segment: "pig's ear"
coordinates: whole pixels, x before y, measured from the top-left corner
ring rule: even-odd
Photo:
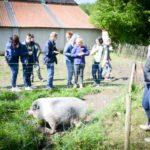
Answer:
[[[33,106],[33,110],[35,110],[40,109],[40,106],[36,104],[34,105]]]

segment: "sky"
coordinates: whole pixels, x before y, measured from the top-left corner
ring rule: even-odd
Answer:
[[[96,1],[97,0],[75,0],[78,4],[85,3],[92,3]]]

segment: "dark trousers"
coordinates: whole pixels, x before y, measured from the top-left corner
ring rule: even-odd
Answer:
[[[32,83],[31,85],[31,77],[33,70],[33,64],[31,63],[27,64],[28,65],[24,64],[23,65],[23,75],[24,83],[25,87],[31,87]]]
[[[47,88],[53,88],[53,84],[54,72],[54,64],[52,63],[48,63],[47,66]]]
[[[80,74],[80,84],[83,84],[83,80],[84,72],[85,64],[75,64],[74,66],[75,80],[75,84],[79,83],[78,82],[78,77]]]
[[[92,66],[92,73],[93,79],[95,83],[100,84],[100,82],[102,78],[102,68],[100,64],[101,63],[94,63]]]
[[[144,90],[143,98],[142,103],[142,105],[147,115],[148,121],[149,126],[150,124],[150,84],[146,84]]]
[[[11,85],[12,87],[16,87],[16,82],[19,68],[18,62],[17,64],[13,64],[9,65],[11,70]]]

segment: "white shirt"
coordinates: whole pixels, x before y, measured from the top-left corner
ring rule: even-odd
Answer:
[[[92,49],[91,54],[95,55],[94,56],[94,61],[99,63],[101,60],[102,59],[103,47],[102,45],[94,45]]]

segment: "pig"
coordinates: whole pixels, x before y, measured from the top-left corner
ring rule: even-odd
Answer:
[[[38,119],[44,120],[44,121],[48,123],[51,129],[51,134],[55,133],[57,125],[62,124],[68,123],[71,124],[75,124],[79,122],[79,121],[83,121],[86,117],[87,111],[87,107],[86,103],[82,100],[78,98],[72,97],[56,97],[52,98],[46,97],[48,98],[40,98],[33,102],[31,107],[28,111],[29,114]]]

